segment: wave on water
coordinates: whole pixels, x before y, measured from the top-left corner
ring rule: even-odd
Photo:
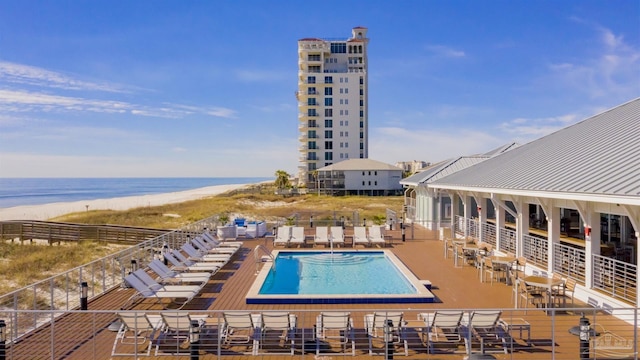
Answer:
[[[212,186],[240,184],[251,184],[271,180],[271,178],[0,178],[0,208],[4,208],[28,205],[37,205],[60,202],[68,202],[156,194],[183,191]]]

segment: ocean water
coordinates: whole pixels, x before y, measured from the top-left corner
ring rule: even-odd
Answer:
[[[36,205],[60,202],[67,202],[155,194],[189,190],[210,186],[255,183],[272,179],[270,178],[244,178],[239,178],[0,178],[0,208],[5,208],[26,205]]]

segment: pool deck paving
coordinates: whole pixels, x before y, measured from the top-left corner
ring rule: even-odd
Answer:
[[[484,350],[499,359],[578,359],[579,337],[568,333],[569,329],[579,324],[579,311],[562,311],[552,317],[540,308],[514,309],[512,287],[502,283],[479,282],[478,270],[472,266],[455,267],[452,258],[444,259],[444,243],[437,239],[437,233],[415,226],[412,239],[408,234],[403,242],[399,231],[387,231],[391,236],[391,243],[388,247],[420,280],[429,280],[436,299],[435,303],[392,304],[246,304],[245,297],[254,280],[256,272],[262,265],[255,262],[253,251],[258,244],[273,250],[272,240],[263,238],[244,240],[244,245],[231,261],[212,277],[197,297],[183,308],[193,315],[203,311],[211,316],[202,335],[199,359],[211,359],[221,357],[232,359],[250,359],[260,357],[275,359],[295,357],[325,359],[352,357],[350,346],[345,350],[333,341],[314,341],[313,336],[317,316],[320,312],[337,311],[351,312],[356,359],[383,357],[369,354],[369,344],[364,321],[365,315],[377,311],[403,311],[406,328],[404,334],[408,350],[406,357],[402,346],[396,347],[395,357],[411,359],[462,359],[465,355],[464,342],[443,342],[438,344],[432,354],[426,347],[423,322],[418,320],[419,314],[451,309],[465,310],[466,317],[472,309],[502,309],[501,318],[515,326],[505,344],[492,344],[487,342]],[[56,319],[51,326],[44,326],[8,348],[7,359],[110,359],[116,333],[107,328],[116,319],[115,314],[108,312],[99,314],[69,314]],[[218,346],[218,331],[221,313],[226,311],[246,311],[254,313],[274,311],[285,311],[297,315],[297,326],[294,355],[288,355],[289,347],[281,333],[262,340],[264,346],[256,356],[247,345]],[[119,310],[134,291],[130,289],[117,288],[89,302],[89,310]],[[596,329],[613,333],[620,339],[633,339],[634,327],[615,317],[598,311]],[[141,301],[128,310],[155,312],[163,308],[156,303]],[[373,345],[375,351],[384,352],[384,343],[377,338]],[[189,359],[187,344],[181,343],[185,355],[171,357],[178,359]],[[473,342],[472,352],[477,353],[481,351],[479,342]],[[587,308],[585,304],[576,301],[574,308]],[[600,353],[598,358],[621,358]],[[166,359],[167,356],[155,356],[152,350],[150,358]],[[315,356],[316,344],[324,355]],[[314,229],[306,229],[308,235]]]

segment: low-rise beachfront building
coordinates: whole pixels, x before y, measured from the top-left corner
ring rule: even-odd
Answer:
[[[380,196],[397,195],[402,194],[402,185],[400,185],[403,170],[398,167],[378,161],[370,159],[353,159],[344,161],[318,169],[315,173],[316,190],[319,194],[334,195],[359,195]]]
[[[405,173],[414,174],[432,165],[428,162],[420,160],[413,160],[411,161],[404,161],[395,163],[395,166],[399,167],[403,169]]]
[[[368,49],[367,27],[354,27],[351,33],[351,37],[339,40],[333,39],[305,38],[298,40],[298,89],[296,93],[299,113],[298,118],[300,164],[298,170],[298,181],[300,186],[306,186],[311,189],[316,185],[312,174],[319,168],[350,159],[368,158]]]
[[[528,273],[535,271],[548,274],[556,274],[577,280],[576,298],[591,304],[606,304],[619,307],[637,306],[640,298],[640,276],[637,265],[640,252],[637,241],[640,236],[640,126],[640,98],[626,103],[534,141],[432,181],[425,181],[425,188],[415,192],[416,215],[420,219],[421,203],[440,209],[448,203],[450,211],[434,211],[436,226],[450,226],[456,237],[472,237],[490,244],[498,251],[526,257]]]

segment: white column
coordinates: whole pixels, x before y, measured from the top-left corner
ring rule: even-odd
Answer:
[[[548,261],[549,261],[547,270],[549,273],[553,273],[553,266],[555,255],[553,250],[555,245],[560,242],[560,208],[552,206],[550,210],[551,214],[546,214],[547,218],[548,245]]]
[[[469,197],[470,196],[464,195],[463,209],[464,215],[464,234],[465,238],[469,236],[468,218],[469,219],[470,219],[472,215],[471,206],[471,201]]]
[[[451,200],[451,218],[450,223],[451,221],[451,237],[455,239],[455,233],[454,231],[457,225],[456,221],[456,217],[458,212],[458,196],[454,193],[450,193],[449,196]]]
[[[593,259],[592,255],[600,255],[600,245],[601,241],[600,236],[600,214],[596,212],[590,211],[585,214],[586,219],[584,219],[585,228],[589,225],[591,228],[590,235],[587,235],[585,229],[585,280],[585,284],[588,288],[592,288],[594,283],[593,274]]]
[[[494,209],[495,209],[496,217],[496,250],[500,249],[502,240],[501,237],[501,233],[500,229],[503,229],[505,224],[505,216],[506,212],[503,207],[499,206],[495,206]]]
[[[435,229],[439,231],[440,227],[441,227],[442,215],[442,195],[440,190],[437,190],[438,195],[437,200],[437,210],[436,219],[437,223]]]
[[[523,235],[528,234],[529,232],[529,213],[528,204],[520,200],[514,203],[517,212],[516,235],[516,256],[523,256]]]
[[[484,235],[483,228],[482,224],[486,221],[486,215],[487,211],[486,204],[487,203],[485,198],[479,198],[477,199],[478,213],[478,241],[484,241]]]
[[[637,286],[637,284],[640,284],[640,271],[636,271],[636,286],[637,290],[636,299],[636,306],[639,306],[640,302],[640,286]],[[640,246],[636,246],[636,250],[635,259],[640,259]],[[640,231],[635,232],[636,243],[637,245],[640,239]]]

